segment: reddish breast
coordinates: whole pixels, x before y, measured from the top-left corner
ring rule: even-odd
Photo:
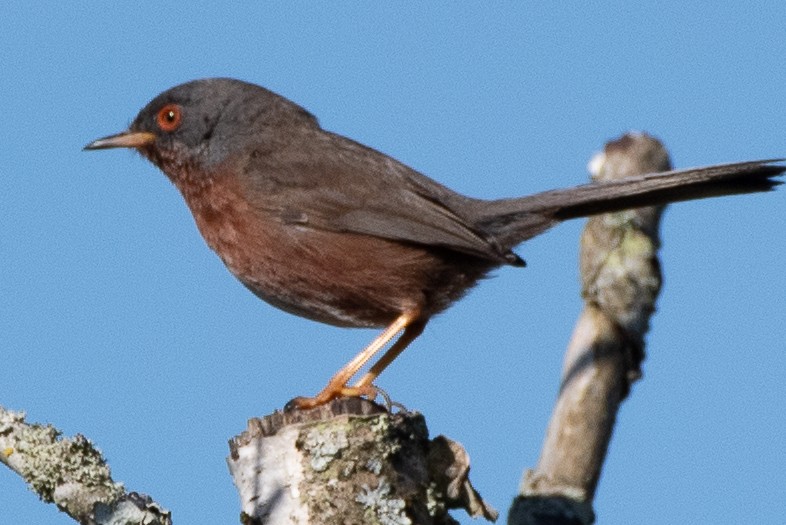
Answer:
[[[266,233],[267,228],[261,227],[257,215],[242,194],[234,177],[214,176],[200,184],[177,184],[192,213],[198,228],[210,248],[216,252],[231,271],[236,274],[245,272],[253,264],[253,247],[263,240],[258,238]]]

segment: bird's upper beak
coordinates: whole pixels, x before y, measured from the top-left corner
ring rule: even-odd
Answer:
[[[91,150],[115,148],[140,148],[154,143],[156,139],[156,135],[150,132],[125,131],[120,133],[95,140],[84,147],[84,150]]]

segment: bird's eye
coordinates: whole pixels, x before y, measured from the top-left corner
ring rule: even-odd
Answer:
[[[160,109],[157,115],[157,124],[160,129],[165,132],[172,132],[178,129],[181,123],[182,117],[182,110],[180,106],[176,104],[167,104]]]

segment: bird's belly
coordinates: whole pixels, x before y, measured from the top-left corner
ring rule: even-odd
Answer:
[[[217,253],[232,274],[257,296],[274,306],[290,313],[332,325],[352,327],[384,327],[405,311],[422,309],[425,299],[421,287],[405,276],[419,273],[408,256],[396,258],[394,243],[367,236],[311,230],[307,228],[259,218],[252,213],[222,213],[217,215],[195,214],[197,224],[208,245]]]
[[[381,327],[387,325],[405,311],[422,311],[426,305],[425,282],[421,283],[422,269],[428,266],[426,253],[414,258],[412,249],[402,251],[394,242],[362,235],[311,230],[286,224],[277,232],[269,228],[250,245],[235,246],[231,249],[216,250],[230,271],[257,296],[274,306],[290,313],[332,325],[354,327]]]
[[[255,279],[249,280],[247,276],[243,278],[235,274],[238,279],[251,291],[258,297],[273,306],[289,313],[320,322],[337,326],[348,327],[382,327],[389,323],[392,317],[388,312],[372,307],[361,307],[349,305],[344,296],[325,293],[313,293],[320,291],[310,286],[302,287],[294,286],[289,282],[284,286],[279,286],[271,280],[265,279]]]
[[[426,318],[444,309],[461,296],[495,265],[486,260],[440,248],[411,244],[369,235],[312,228],[307,225],[287,223],[250,205],[228,185],[215,184],[198,196],[184,193],[201,234],[234,275],[257,296],[274,306],[291,313],[328,324],[352,327],[386,327],[403,313],[415,313]]]

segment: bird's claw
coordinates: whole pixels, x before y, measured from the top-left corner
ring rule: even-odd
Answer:
[[[305,410],[317,407],[325,404],[336,398],[343,397],[364,397],[373,402],[381,394],[389,411],[393,404],[389,396],[383,391],[372,385],[363,385],[350,387],[346,386],[336,389],[325,389],[315,396],[311,397],[298,396],[287,402],[284,407],[284,412],[291,412],[297,410]]]

